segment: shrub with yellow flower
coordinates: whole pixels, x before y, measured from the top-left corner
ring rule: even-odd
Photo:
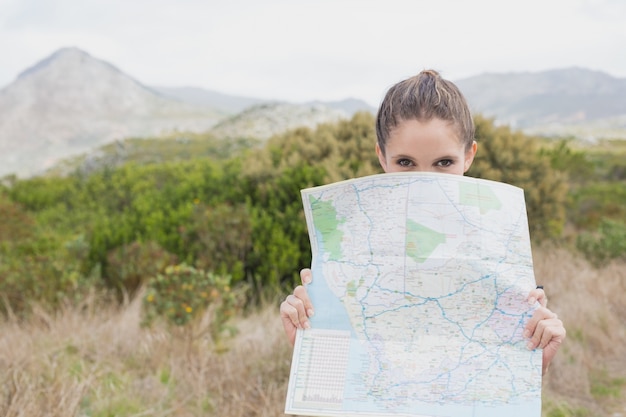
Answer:
[[[149,325],[156,317],[164,317],[170,322],[176,325],[184,326],[211,308],[213,315],[211,325],[211,333],[214,339],[219,339],[227,328],[227,322],[236,310],[240,308],[245,295],[245,290],[235,291],[231,290],[232,278],[228,275],[219,275],[184,264],[167,267],[164,272],[148,282],[147,289],[144,299],[145,323]]]

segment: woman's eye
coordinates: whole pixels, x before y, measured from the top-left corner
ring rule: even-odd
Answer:
[[[411,161],[407,159],[401,159],[397,161],[398,165],[402,166],[403,167],[407,167],[412,166],[412,161]]]
[[[450,159],[445,159],[437,162],[437,166],[446,167],[448,167],[452,165],[453,163],[454,162]]]

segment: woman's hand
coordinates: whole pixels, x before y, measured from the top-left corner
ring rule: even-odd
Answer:
[[[542,376],[546,373],[552,360],[566,336],[566,331],[562,322],[557,315],[547,308],[547,298],[543,289],[539,288],[531,291],[528,298],[529,304],[534,304],[536,300],[540,303],[541,307],[537,308],[532,317],[525,326],[524,337],[529,339],[527,345],[528,349],[534,349],[539,348],[543,349],[542,366]]]
[[[305,286],[312,281],[312,273],[310,269],[304,268],[300,273],[302,284],[296,287],[293,292],[280,304],[280,314],[284,329],[290,343],[294,346],[297,329],[306,329],[310,328],[309,318],[314,315],[314,309]]]

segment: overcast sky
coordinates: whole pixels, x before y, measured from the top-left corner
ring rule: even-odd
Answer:
[[[288,101],[333,100],[351,97],[361,98],[376,106],[390,85],[425,68],[436,68],[447,78],[455,80],[487,72],[536,71],[576,66],[603,71],[615,77],[626,78],[626,1],[616,0],[221,0],[0,0],[0,89],[13,82],[19,73],[62,47],[74,46],[112,64],[144,84],[166,86],[195,86],[231,94]]]

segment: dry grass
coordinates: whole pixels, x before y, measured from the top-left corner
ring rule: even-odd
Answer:
[[[568,332],[567,337],[544,382],[544,412],[567,404],[566,408],[579,413],[567,415],[626,417],[626,264],[613,262],[600,269],[595,269],[584,260],[564,250],[552,249],[535,250],[534,259],[537,280],[543,283],[549,296],[549,307],[559,314]]]
[[[207,335],[206,328],[210,315],[184,332],[159,323],[150,329],[140,327],[141,313],[139,303],[132,303],[116,309],[92,296],[78,306],[67,306],[54,315],[39,309],[27,323],[13,318],[0,323],[0,415],[9,417],[26,416],[216,416],[225,417],[284,416],[283,412],[291,350],[283,336],[279,321],[277,304],[266,307],[249,317],[239,318],[236,324],[240,333],[224,345],[216,345]],[[612,264],[599,271],[564,250],[541,249],[535,254],[536,274],[550,297],[550,306],[563,318],[569,335],[544,382],[544,416],[626,416],[626,268],[626,264]]]
[[[206,320],[184,330],[174,329],[160,323],[151,329],[141,328],[140,304],[136,302],[116,309],[96,303],[92,298],[80,306],[66,307],[53,317],[40,310],[26,324],[11,320],[0,325],[0,415],[9,417],[59,416],[275,416],[282,415],[290,360],[290,348],[282,334],[276,307],[266,308],[249,318],[242,318],[237,324],[240,333],[229,343],[233,346],[217,345],[208,337]]]

